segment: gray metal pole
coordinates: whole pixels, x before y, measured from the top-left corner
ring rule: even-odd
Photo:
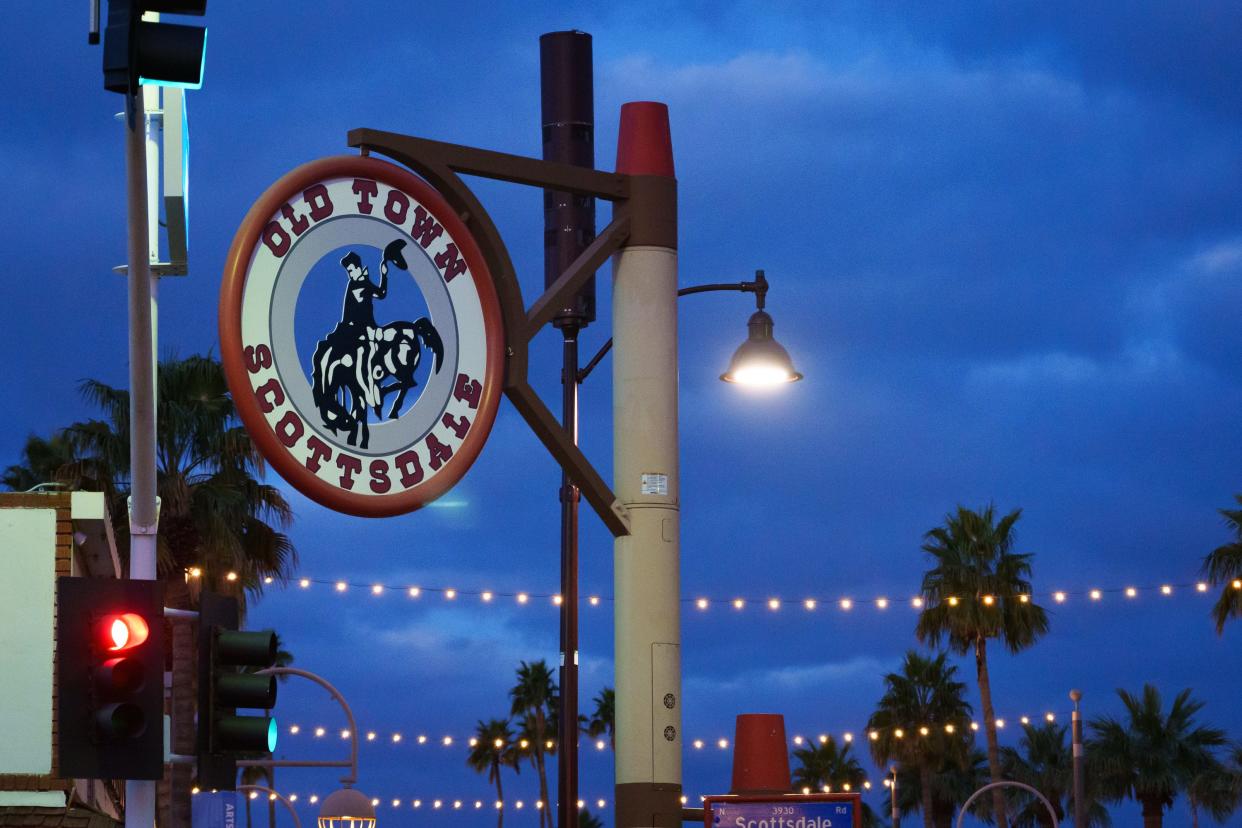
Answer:
[[[892,775],[891,786],[891,814],[892,828],[899,828],[900,824],[900,817],[898,805],[897,788],[898,784],[897,779],[897,768],[894,764],[890,769]]]
[[[131,488],[129,516],[131,537],[130,579],[156,580],[156,539],[158,515],[156,496],[154,361],[152,315],[152,278],[149,265],[147,202],[146,129],[142,100],[130,94],[126,100],[126,190],[128,235],[127,252],[130,406],[130,464]],[[151,828],[155,821],[156,781],[127,780],[125,828]]]
[[[1081,691],[1075,689],[1070,691],[1070,697],[1074,704],[1072,715],[1072,763],[1074,802],[1074,818],[1075,828],[1086,828],[1087,824],[1085,803],[1084,754],[1081,715],[1079,703],[1082,697]]]
[[[615,348],[613,366],[614,492],[630,516],[630,533],[614,540],[616,727],[616,827],[680,828],[682,768],[679,547],[679,475],[677,366],[677,272],[675,187],[666,107],[653,103],[630,103],[622,107],[617,172],[634,175],[635,187],[659,187],[663,199],[631,204],[635,231],[614,259],[612,306]]]

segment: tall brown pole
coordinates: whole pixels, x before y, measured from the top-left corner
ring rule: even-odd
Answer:
[[[592,43],[590,34],[577,31],[547,33],[540,38],[543,159],[594,168]],[[561,520],[560,702],[557,741],[557,824],[563,828],[576,828],[578,791],[578,518],[579,490],[563,471],[560,490]],[[565,192],[545,190],[545,285],[551,285],[595,237],[594,199]],[[594,279],[552,321],[563,334],[562,397],[562,425],[576,445],[577,441],[578,332],[595,318]]]
[[[1087,828],[1085,793],[1085,785],[1083,764],[1084,756],[1080,701],[1082,697],[1081,691],[1075,689],[1070,691],[1070,697],[1074,704],[1072,715],[1071,737],[1072,741],[1072,765],[1074,808],[1074,820],[1075,828]]]
[[[898,783],[897,774],[897,768],[895,764],[889,769],[892,775],[891,784],[891,818],[892,828],[900,828],[900,814],[898,804],[897,787]]]

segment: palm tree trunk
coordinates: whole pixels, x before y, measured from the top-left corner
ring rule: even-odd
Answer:
[[[501,776],[504,769],[497,763],[494,767],[495,778],[497,794],[497,802],[499,806],[496,808],[498,817],[498,828],[503,828],[503,820],[504,812],[503,803],[504,801]]]
[[[546,816],[548,828],[554,828],[548,800],[548,792],[544,756],[542,751],[536,751],[536,757],[540,786],[540,798],[544,804],[541,809],[541,826]]]
[[[1142,810],[1143,824],[1144,828],[1162,828],[1163,822],[1163,805],[1159,800],[1153,799],[1144,799],[1142,802]]]
[[[1192,819],[1192,828],[1199,828],[1198,809],[1197,804],[1194,797],[1188,797],[1188,803],[1191,811]]]
[[[924,828],[935,828],[933,809],[933,801],[931,775],[931,769],[925,758],[919,761],[919,773],[921,793],[921,806]]]
[[[268,828],[276,828],[276,800],[268,796]],[[273,790],[278,790],[274,778],[275,768],[267,768],[268,784]],[[270,715],[270,711],[266,712]]]
[[[986,639],[981,637],[976,640],[975,650],[978,682],[982,704],[987,747],[987,755],[991,781],[998,782],[1003,778],[1001,768],[994,710],[987,664]],[[995,788],[992,792],[993,809],[997,828],[1008,828],[1004,794],[1002,788]]]
[[[538,709],[536,713],[536,730],[537,742],[535,746],[535,757],[539,780],[540,798],[544,804],[540,811],[540,827],[544,826],[546,821],[547,828],[554,828],[552,809],[548,800],[548,791],[544,755],[544,746],[546,725],[542,709]]]

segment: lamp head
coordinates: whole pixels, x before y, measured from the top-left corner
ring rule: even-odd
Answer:
[[[753,313],[748,322],[748,338],[734,353],[727,371],[719,377],[722,381],[755,387],[768,387],[799,381],[803,375],[795,370],[788,352],[773,337],[773,320],[767,312],[761,309]]]
[[[370,799],[357,790],[347,787],[330,794],[323,802],[319,811],[318,822],[319,828],[374,828],[376,821],[375,811]]]

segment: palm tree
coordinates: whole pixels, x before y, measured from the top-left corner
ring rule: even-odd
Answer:
[[[594,709],[586,723],[585,733],[592,738],[597,738],[606,733],[611,747],[615,752],[615,690],[610,687],[604,687],[594,698]]]
[[[583,808],[578,811],[578,828],[604,828],[604,824],[601,818],[591,813],[589,809]]]
[[[987,783],[989,779],[985,753],[974,746],[973,735],[961,734],[961,744],[939,760],[938,768],[931,773],[932,822],[938,828],[952,828],[954,816],[959,808],[974,792]],[[918,768],[911,767],[898,770],[898,806],[901,814],[922,810],[923,785]],[[973,817],[991,823],[991,808],[989,803],[979,801],[972,810]]]
[[[1199,810],[1205,811],[1214,821],[1223,823],[1230,817],[1239,805],[1239,773],[1220,762],[1214,761],[1199,771],[1191,780],[1186,792],[1189,806],[1191,811],[1193,828],[1199,828]]]
[[[923,549],[935,559],[935,566],[924,574],[922,589],[925,605],[915,629],[920,641],[937,647],[943,638],[960,655],[974,650],[987,746],[988,763],[992,782],[1001,781],[1002,773],[987,659],[987,640],[998,637],[1012,654],[1029,647],[1049,629],[1046,611],[1032,601],[1030,554],[1013,553],[1013,527],[1022,512],[1018,508],[997,521],[993,504],[978,512],[961,507],[946,516],[944,525],[927,531]],[[998,828],[1007,828],[1003,790],[997,787],[992,796]]]
[[[248,766],[241,769],[239,781],[240,785],[263,785],[270,788],[275,789],[274,776],[274,768]],[[252,809],[251,804],[253,791],[244,791],[242,794],[245,801],[245,821],[246,828],[251,828],[252,822]],[[271,807],[269,814],[269,828],[274,828],[274,803],[269,799]]]
[[[260,483],[265,467],[248,434],[238,423],[219,362],[208,355],[163,361],[158,368],[157,450],[157,492],[161,500],[158,542],[158,573],[168,581],[167,606],[192,609],[197,588],[206,587],[243,599],[261,594],[265,577],[284,583],[296,563],[296,553],[285,532],[293,513],[277,488]],[[128,561],[128,523],[124,520],[129,484],[129,396],[127,391],[91,379],[82,384],[83,395],[103,411],[102,419],[75,423],[47,440],[31,438],[23,451],[25,466],[10,466],[3,480],[10,487],[53,477],[73,488],[103,491],[109,501],[120,558]],[[172,695],[173,751],[194,753],[194,636],[189,624],[172,624]],[[161,824],[174,828],[190,826],[190,766],[172,765],[161,787]],[[193,565],[203,574],[191,585],[186,574]]]
[[[812,743],[807,747],[795,749],[791,754],[796,763],[792,775],[793,788],[808,793],[816,793],[822,790],[841,792],[853,790],[861,792],[866,778],[866,773],[856,757],[851,755],[852,745],[848,743],[838,744],[832,736],[825,736],[817,743]],[[875,811],[864,801],[862,819],[864,826],[876,825]]]
[[[848,743],[840,744],[830,735],[819,742],[793,751],[792,756],[796,763],[792,776],[794,790],[802,789],[806,793],[818,792],[826,786],[835,791],[860,789],[866,777],[866,773],[855,756],[851,755],[852,745]]]
[[[497,802],[503,803],[502,773],[504,768],[508,767],[519,773],[518,754],[514,744],[514,738],[507,719],[492,719],[486,722],[478,721],[475,733],[476,740],[467,757],[468,766],[478,772],[487,774],[488,781],[493,783],[496,788]],[[498,828],[503,828],[503,807],[497,807]]]
[[[517,683],[510,691],[512,716],[522,716],[528,728],[527,740],[531,747],[531,758],[539,777],[540,798],[544,805],[540,812],[540,824],[553,828],[552,809],[549,805],[545,761],[547,734],[554,731],[548,724],[554,716],[557,705],[557,688],[551,671],[545,661],[541,659],[532,663],[522,661],[517,671]]]
[[[925,828],[933,828],[932,774],[950,757],[963,752],[962,735],[969,723],[971,708],[964,698],[965,685],[955,680],[957,668],[946,663],[945,653],[926,658],[911,650],[906,654],[900,672],[885,675],[885,691],[868,723],[868,728],[874,735],[870,742],[872,758],[882,767],[895,760],[905,767],[917,768],[921,785],[921,808]]]
[[[66,470],[73,466],[77,460],[73,445],[63,431],[57,431],[48,439],[33,435],[29,435],[23,447],[21,463],[8,466],[0,480],[5,487],[14,491],[27,491],[41,484],[66,482]]]
[[[1242,616],[1242,589],[1235,585],[1238,579],[1242,579],[1242,509],[1220,509],[1220,513],[1237,539],[1217,548],[1204,559],[1203,572],[1213,585],[1223,585],[1222,592],[1212,610],[1212,615],[1218,634],[1222,634],[1226,622],[1231,618]],[[1237,494],[1234,499],[1242,506],[1242,494]]]
[[[1189,688],[1175,696],[1167,715],[1163,712],[1161,695],[1153,685],[1145,684],[1139,697],[1122,690],[1117,691],[1126,709],[1126,722],[1107,716],[1092,720],[1089,726],[1093,734],[1087,745],[1088,765],[1104,796],[1112,800],[1131,798],[1141,804],[1145,828],[1161,828],[1164,810],[1171,805],[1179,792],[1187,791],[1195,778],[1217,762],[1214,750],[1225,743],[1223,731],[1197,725],[1193,717],[1203,708],[1203,703],[1191,699]]]
[[[1052,805],[1058,822],[1062,822],[1073,809],[1073,773],[1071,748],[1067,741],[1067,727],[1050,722],[1040,725],[1024,725],[1018,749],[1007,747],[1001,749],[1002,765],[1006,778],[1029,785],[1045,796]],[[1051,828],[1052,821],[1044,805],[1035,798],[1024,794],[1013,795],[1020,806],[1013,818],[1014,828]],[[1086,798],[1088,824],[1097,828],[1107,828],[1111,821],[1106,811],[1088,789]]]

